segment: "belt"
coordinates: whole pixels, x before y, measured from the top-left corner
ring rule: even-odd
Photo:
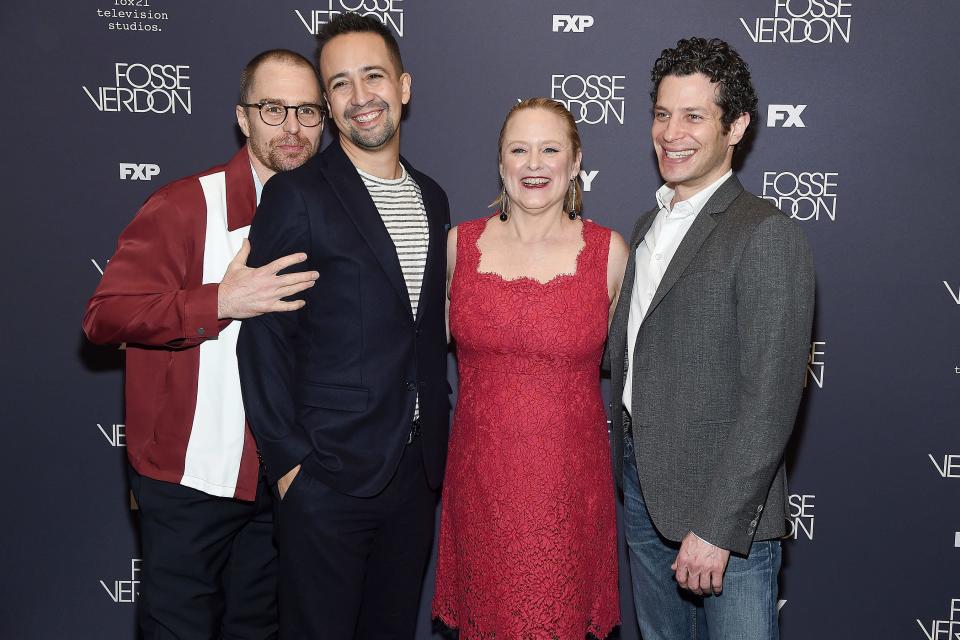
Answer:
[[[415,439],[421,435],[421,423],[419,417],[412,421],[410,431],[406,443],[409,446]]]

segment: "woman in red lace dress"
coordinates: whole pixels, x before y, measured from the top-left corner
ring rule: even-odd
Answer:
[[[628,250],[619,234],[580,218],[580,141],[572,115],[555,100],[535,98],[519,103],[509,112],[500,134],[500,173],[503,186],[498,215],[465,223],[450,231],[448,242],[448,287],[450,330],[456,346],[460,383],[445,479],[433,615],[445,626],[459,631],[459,638],[580,640],[589,634],[603,639],[619,622],[615,504],[606,421],[599,385],[599,367],[611,309],[615,306]]]

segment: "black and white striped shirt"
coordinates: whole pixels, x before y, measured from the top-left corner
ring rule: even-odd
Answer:
[[[401,164],[402,176],[398,179],[383,179],[358,170],[393,242],[397,253],[409,296],[413,315],[416,316],[423,280],[427,254],[429,235],[428,224],[420,188]]]
[[[401,164],[402,176],[398,179],[384,179],[366,173],[357,169],[374,203],[395,246],[406,285],[414,318],[416,317],[426,263],[429,237],[428,221],[419,186]],[[419,418],[419,394],[417,394],[413,419]]]

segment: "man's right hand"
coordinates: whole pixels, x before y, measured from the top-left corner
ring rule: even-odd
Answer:
[[[285,475],[278,479],[277,484],[278,490],[281,500],[283,499],[290,486],[300,471],[301,465],[298,464],[288,472]]]
[[[304,300],[284,301],[283,298],[293,295],[313,286],[320,274],[315,271],[308,271],[277,275],[279,271],[306,260],[306,253],[297,253],[282,257],[259,268],[250,268],[245,265],[250,252],[250,242],[244,238],[242,246],[230,263],[218,289],[218,319],[243,319],[257,316],[265,313],[293,311],[301,308],[306,304]]]

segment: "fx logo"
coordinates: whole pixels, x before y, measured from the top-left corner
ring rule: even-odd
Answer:
[[[119,175],[121,180],[144,180],[148,181],[160,173],[160,167],[155,164],[119,163]]]
[[[775,127],[780,126],[785,128],[792,127],[804,128],[805,126],[800,115],[808,105],[791,105],[769,104],[767,115],[767,127]],[[784,124],[777,125],[782,119]]]
[[[594,18],[589,15],[574,15],[554,14],[552,17],[552,32],[573,32],[582,33],[594,24]]]

